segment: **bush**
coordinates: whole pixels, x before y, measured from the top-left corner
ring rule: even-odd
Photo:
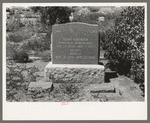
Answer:
[[[127,7],[129,8],[125,9],[115,21],[115,26],[108,30],[105,34],[105,46],[104,46],[106,50],[105,55],[105,57],[109,59],[112,67],[112,69],[116,69],[120,74],[128,75],[128,76],[134,75],[134,81],[138,83],[144,83],[144,67],[143,69],[144,63],[144,7]]]
[[[33,36],[29,39],[28,40],[24,40],[21,44],[20,42],[20,48],[27,50],[27,49],[30,50],[39,51],[50,50],[50,38],[46,35],[47,36],[43,36],[41,35],[37,34]]]
[[[7,41],[6,46],[6,57],[10,59],[13,59],[13,56],[16,51],[17,48],[19,44],[17,43]]]
[[[20,15],[18,14],[16,14],[12,16],[8,21],[6,25],[6,31],[9,32],[18,30],[20,28],[25,26],[20,20]]]
[[[100,9],[101,8],[95,7],[88,7],[88,9],[92,12],[98,12]]]
[[[22,50],[20,51],[16,51],[13,56],[13,60],[14,60],[20,63],[27,63],[29,59],[28,53],[26,51]]]
[[[9,39],[10,42],[21,42],[25,40],[29,39],[33,36],[34,32],[34,31],[29,28],[23,27],[18,30],[12,33],[8,34],[8,38],[6,39]]]
[[[25,18],[36,18],[36,14],[32,12],[26,12],[24,15]]]

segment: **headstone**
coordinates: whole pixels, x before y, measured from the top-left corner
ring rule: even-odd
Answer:
[[[98,25],[94,25],[82,23],[74,22],[73,23],[61,24],[54,25],[52,29],[52,64],[98,64],[99,49],[98,30]]]
[[[59,82],[63,83],[64,82],[74,83],[74,82],[78,83],[79,82],[88,82],[98,84],[98,83],[102,83],[104,80],[104,66],[98,64],[99,59],[99,36],[98,32],[99,26],[97,25],[82,23],[77,22],[73,22],[71,23],[61,24],[57,24],[52,27],[51,43],[52,55],[52,62],[49,62],[45,68],[45,70],[44,77],[46,82],[51,82],[51,81],[55,83]]]

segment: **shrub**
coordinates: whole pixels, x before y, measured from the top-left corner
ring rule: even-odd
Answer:
[[[98,12],[100,9],[101,8],[95,7],[88,7],[88,9],[92,12]]]
[[[16,51],[17,48],[19,44],[17,43],[7,41],[6,46],[6,57],[10,59],[13,59],[13,56]]]
[[[43,36],[41,35],[37,34],[35,35],[29,39],[22,42],[21,46],[24,50],[25,49],[31,50],[38,51],[50,50],[50,38],[46,35],[47,36]]]
[[[8,38],[10,42],[21,42],[27,39],[29,39],[33,36],[34,32],[34,31],[27,27],[23,27],[18,30],[14,32],[9,34],[8,37],[10,38]]]
[[[120,74],[128,75],[129,77],[129,74],[134,75],[134,81],[138,83],[143,83],[144,81],[144,72],[143,68],[144,64],[144,7],[128,7],[128,8],[124,10],[116,20],[115,22],[115,26],[108,30],[105,34],[105,47],[106,51],[105,53],[105,57],[109,59],[112,67],[112,69],[116,69]]]
[[[27,63],[29,59],[28,53],[26,51],[22,50],[19,51],[18,49],[18,51],[16,50],[13,56],[13,60],[14,60],[21,63]]]
[[[69,22],[69,17],[72,11],[70,7],[51,7],[45,6],[47,7],[30,7],[33,12],[39,12],[41,16],[41,21],[42,23],[52,25],[56,23],[64,23]]]
[[[20,15],[18,14],[16,14],[12,16],[8,21],[6,25],[6,30],[7,32],[19,30],[18,29],[25,26],[20,20]]]
[[[26,12],[24,15],[25,18],[35,18],[37,16],[32,12]]]

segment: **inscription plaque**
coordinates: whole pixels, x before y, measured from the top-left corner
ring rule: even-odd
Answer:
[[[98,55],[99,49],[98,51],[99,46],[98,41],[98,25],[94,25],[82,23],[74,22],[72,23],[71,23],[55,25],[52,28],[52,63],[55,64],[98,64]]]

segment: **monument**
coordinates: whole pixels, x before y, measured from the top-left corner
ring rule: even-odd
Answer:
[[[55,64],[98,64],[98,45],[99,47],[98,40],[98,26],[96,25],[90,26],[92,25],[80,23],[68,23],[70,24],[66,24],[54,25],[52,30],[53,34],[52,43],[52,63]]]
[[[99,80],[97,81],[102,81],[104,80],[102,76],[103,76],[104,72],[104,66],[100,65],[98,65],[99,55],[99,42],[98,25],[94,25],[83,23],[76,22],[72,22],[72,23],[61,24],[57,24],[52,27],[51,43],[52,57],[52,62],[51,62],[46,66],[45,71],[45,77],[46,81],[51,81],[53,78],[53,82],[63,82],[67,81],[72,82],[80,81],[81,82],[82,80],[86,81],[86,79],[91,79],[91,78]],[[87,75],[90,75],[89,78],[87,78]],[[86,75],[86,78],[83,77]]]

